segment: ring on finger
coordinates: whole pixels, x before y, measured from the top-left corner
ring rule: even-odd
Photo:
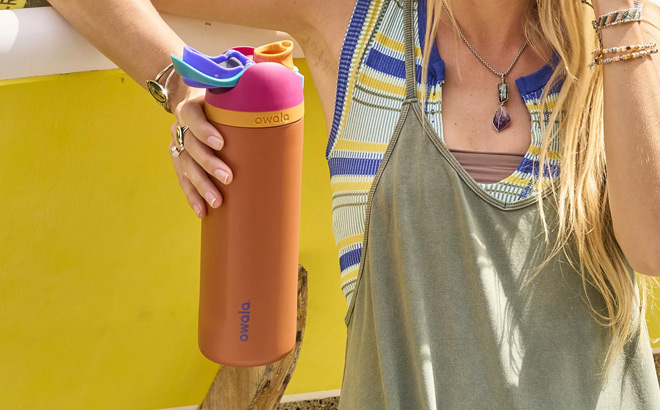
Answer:
[[[185,132],[190,128],[184,125],[185,126],[177,126],[176,131],[176,139],[177,145],[170,147],[170,151],[173,157],[177,157],[185,150],[184,143],[184,136]]]

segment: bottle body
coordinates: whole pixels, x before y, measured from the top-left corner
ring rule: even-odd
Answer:
[[[296,344],[298,264],[301,196],[304,102],[303,77],[294,66],[292,56],[293,44],[289,39],[255,48],[249,47],[236,47],[212,58],[185,45],[182,59],[172,54],[173,65],[188,86],[207,88],[204,109],[207,118],[218,130],[224,139],[223,150],[214,152],[232,169],[232,181],[227,185],[211,177],[222,196],[222,204],[217,208],[207,207],[207,214],[202,220],[198,338],[199,348],[208,359],[224,365],[245,367],[269,364],[287,355]]]
[[[218,363],[233,366],[258,366],[274,362],[289,353],[295,345],[297,313],[297,286],[302,168],[303,119],[281,126],[260,128],[243,128],[214,123],[225,140],[224,148],[218,154],[233,171],[234,177],[229,185],[213,180],[224,198],[219,208],[208,207],[208,214],[202,221],[201,264],[198,347],[206,357]]]

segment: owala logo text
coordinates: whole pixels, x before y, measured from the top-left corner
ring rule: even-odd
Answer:
[[[250,310],[250,300],[241,304],[241,310],[237,312],[240,316],[240,330],[239,337],[241,342],[247,342],[249,337],[249,332]]]
[[[281,111],[279,114],[271,116],[266,116],[256,117],[255,119],[255,123],[260,125],[263,124],[277,124],[284,123],[288,122],[290,118],[288,114],[283,114]]]

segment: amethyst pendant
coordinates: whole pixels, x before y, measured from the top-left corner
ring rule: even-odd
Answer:
[[[511,120],[510,114],[506,108],[501,104],[498,108],[496,112],[492,122],[495,128],[498,132],[503,130],[510,124]]]

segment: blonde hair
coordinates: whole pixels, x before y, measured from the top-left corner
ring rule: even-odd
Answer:
[[[630,278],[625,258],[615,238],[607,195],[606,164],[602,119],[603,107],[603,84],[602,65],[592,69],[588,68],[592,51],[598,44],[591,22],[594,18],[593,9],[577,0],[530,0],[524,28],[532,49],[542,56],[541,40],[552,46],[560,59],[548,84],[565,77],[557,97],[548,124],[560,121],[557,133],[542,121],[543,139],[536,182],[536,193],[544,227],[546,242],[550,250],[547,259],[538,267],[536,274],[554,256],[562,252],[568,257],[564,245],[573,242],[577,253],[577,261],[568,258],[572,265],[581,273],[584,291],[588,283],[602,295],[606,306],[606,314],[602,314],[588,301],[588,305],[601,325],[609,328],[612,338],[602,366],[601,376],[606,380],[624,346],[644,319],[653,285],[659,286],[658,278],[637,274],[641,300],[637,299],[633,282]],[[421,84],[427,85],[428,60],[442,14],[442,0],[427,0],[428,4]],[[551,184],[559,215],[555,242],[550,245],[548,224],[545,219],[541,186]],[[554,179],[543,177],[551,141],[561,134],[561,164],[557,191]],[[545,101],[550,87],[545,87],[541,100],[541,109],[544,113],[549,108]],[[422,87],[422,102],[426,99],[427,88]],[[450,1],[444,3],[451,12]],[[635,309],[639,309],[639,315],[635,315]]]

